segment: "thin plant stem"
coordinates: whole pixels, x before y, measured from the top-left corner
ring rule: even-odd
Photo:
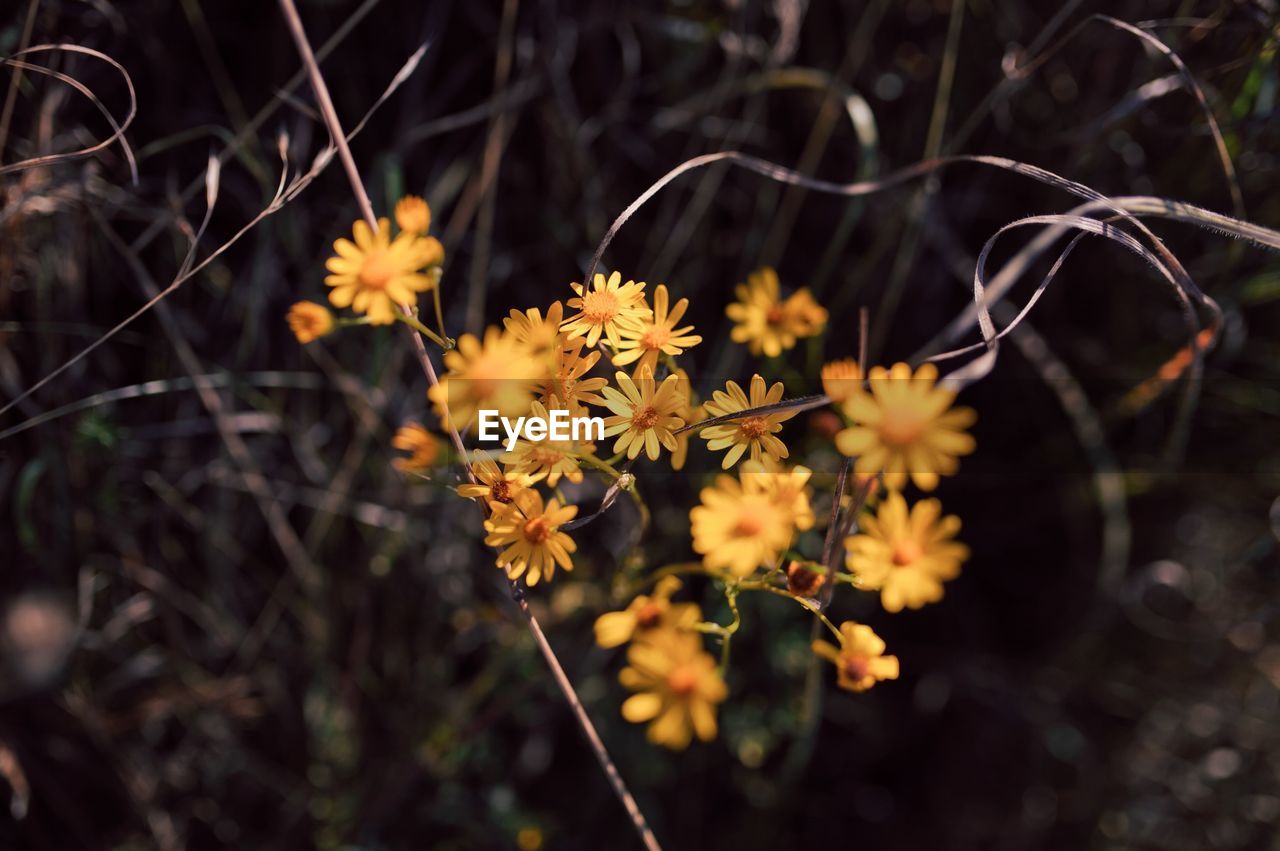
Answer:
[[[619,773],[574,688],[529,606],[522,590],[516,582],[511,581],[511,592],[539,649],[589,745],[614,791],[626,810],[640,839],[649,851],[661,851],[661,847],[626,784]],[[307,71],[323,117],[343,165],[364,218],[376,232],[377,222],[370,200],[361,179],[324,80],[307,37],[294,0],[278,0]],[[411,333],[418,357],[430,385],[435,388],[439,381],[420,334]],[[447,427],[452,441],[471,481],[475,481],[461,437],[451,419],[446,417]],[[403,304],[402,310],[406,316],[412,317],[412,310]]]

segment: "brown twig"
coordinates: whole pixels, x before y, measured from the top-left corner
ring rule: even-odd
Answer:
[[[519,585],[512,582],[512,593],[542,654],[610,784],[629,815],[638,834],[647,849],[660,851],[660,847],[644,816],[609,755],[574,688],[529,606]],[[307,71],[323,117],[365,219],[376,230],[377,220],[350,150],[324,80],[313,53],[293,0],[278,0]],[[408,327],[421,364],[430,385],[435,388],[439,381],[420,334]],[[452,421],[446,417],[447,430],[469,477],[474,480],[461,437]],[[412,309],[402,304],[402,311],[412,316]]]

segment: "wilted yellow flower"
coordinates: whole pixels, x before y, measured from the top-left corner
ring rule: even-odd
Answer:
[[[628,698],[621,707],[623,718],[634,723],[648,723],[647,736],[650,742],[675,750],[685,749],[694,736],[703,741],[713,740],[717,731],[716,706],[727,698],[728,690],[716,667],[716,661],[704,651],[698,633],[665,630],[646,641],[633,643],[628,652],[629,665],[620,672],[619,680],[628,689],[637,693]]]
[[[293,304],[287,315],[288,325],[300,343],[307,344],[334,331],[335,323],[332,313],[322,305],[309,301],[303,301]]]
[[[827,314],[813,299],[807,289],[801,289],[785,301],[781,298],[780,285],[776,272],[772,268],[763,267],[750,275],[746,284],[739,284],[735,290],[738,300],[726,308],[726,315],[736,323],[731,332],[731,340],[748,344],[751,354],[773,357],[795,346],[797,338],[812,336],[820,331],[826,322]]]
[[[332,289],[329,294],[330,302],[341,309],[350,306],[354,312],[367,314],[371,324],[392,324],[398,315],[397,305],[416,306],[417,292],[429,290],[435,283],[433,276],[421,273],[426,267],[440,264],[444,257],[443,246],[433,237],[422,237],[404,231],[392,240],[389,220],[379,219],[376,235],[363,219],[353,224],[354,243],[342,237],[334,242],[335,255],[325,262],[330,274],[324,280]]]
[[[789,544],[794,531],[788,512],[776,504],[770,494],[756,488],[746,487],[732,476],[720,475],[713,486],[702,489],[700,493],[701,504],[691,509],[690,516],[693,549],[703,556],[703,564],[710,569],[723,569],[740,578],[749,575],[761,566],[772,563]]]
[[[862,532],[846,539],[846,565],[864,588],[880,591],[882,606],[892,613],[906,607],[914,609],[941,599],[944,595],[943,582],[959,576],[961,563],[969,557],[969,548],[953,539],[962,524],[958,516],[941,517],[941,503],[936,499],[921,500],[909,509],[900,492],[890,491],[874,515],[862,517]]]
[[[583,475],[578,458],[583,455],[593,455],[596,450],[594,443],[583,441],[556,441],[550,440],[530,441],[520,437],[511,451],[503,454],[500,459],[513,471],[525,475],[533,482],[545,480],[547,485],[555,488],[562,476],[572,483],[582,482]],[[530,416],[548,419],[548,409],[539,401],[533,401]]]
[[[789,592],[800,597],[813,598],[826,583],[826,570],[822,565],[812,562],[790,561],[785,570]]]
[[[937,367],[930,362],[920,366],[913,375],[907,363],[897,363],[889,371],[880,366],[872,368],[869,375],[870,392],[859,389],[844,402],[841,409],[854,425],[836,435],[836,447],[846,456],[856,457],[855,470],[865,475],[883,472],[885,483],[889,488],[903,488],[908,477],[924,491],[936,488],[940,475],[953,474],[958,467],[957,456],[970,454],[976,446],[974,439],[962,430],[975,423],[976,415],[972,408],[960,407],[949,410],[955,398],[955,391],[934,386],[938,376]]]
[[[809,481],[813,472],[805,466],[788,467],[767,456],[761,461],[747,461],[742,466],[740,476],[744,489],[765,493],[777,507],[784,511],[797,530],[804,531],[813,527],[815,520],[809,498]]]
[[[407,232],[419,235],[425,235],[430,228],[431,220],[431,211],[428,204],[423,198],[413,195],[406,195],[399,200],[394,209],[394,214],[396,222],[401,231]]]
[[[620,329],[622,340],[618,348],[620,352],[611,359],[614,365],[621,366],[639,361],[640,366],[656,371],[659,353],[677,356],[702,341],[702,336],[690,334],[693,329],[692,325],[681,328],[675,327],[686,311],[689,303],[687,298],[682,298],[669,310],[669,294],[665,285],[659,284],[654,291],[654,302],[652,317],[637,327],[624,327]]]
[[[504,470],[490,458],[481,458],[472,463],[471,470],[478,482],[458,485],[455,490],[460,496],[505,504],[509,504],[517,493],[533,484],[531,477],[512,470]]]
[[[608,386],[603,391],[606,406],[614,415],[604,419],[606,437],[621,434],[613,448],[614,453],[626,452],[629,458],[635,459],[643,448],[650,460],[656,460],[660,453],[659,445],[674,452],[678,445],[673,431],[684,425],[684,421],[675,415],[682,405],[679,389],[680,379],[674,374],[668,375],[659,386],[651,371],[643,368],[634,379],[619,370],[614,377],[621,391]]]
[[[527,584],[534,587],[542,578],[550,581],[557,565],[570,572],[573,568],[570,554],[576,550],[576,545],[570,536],[558,529],[578,514],[577,506],[560,506],[554,498],[544,504],[542,495],[535,488],[520,490],[508,504],[491,503],[495,510],[484,523],[486,534],[485,545],[504,548],[497,558],[497,566],[505,569],[509,578],[514,580],[524,576]]]
[[[538,307],[532,307],[525,311],[512,309],[503,324],[508,335],[528,348],[535,357],[542,357],[560,348],[564,340],[560,329],[563,319],[563,304],[557,300],[551,304],[544,315]]]
[[[538,390],[541,401],[551,407],[555,399],[575,416],[581,412],[586,404],[604,406],[605,400],[599,393],[609,382],[603,377],[586,377],[601,357],[600,351],[592,350],[584,355],[585,341],[581,338],[556,352],[552,369],[548,378],[542,382]]]
[[[620,274],[615,271],[607,278],[598,272],[589,286],[578,283],[570,285],[579,297],[568,299],[567,307],[579,309],[578,313],[566,320],[563,327],[571,339],[586,336],[588,346],[595,347],[603,334],[615,349],[621,345],[621,331],[625,328],[638,328],[652,314],[644,299],[645,282],[628,281],[622,285]]]
[[[837,665],[838,686],[850,691],[857,692],[865,691],[880,681],[897,679],[899,675],[899,662],[896,656],[884,655],[885,643],[870,627],[847,620],[840,625],[841,643],[839,649],[825,640],[813,641],[812,650],[818,656]]]
[[[842,359],[825,364],[821,370],[821,379],[824,393],[836,404],[842,403],[860,389],[862,381],[862,373],[860,367],[854,359]]]
[[[459,430],[478,428],[478,411],[482,409],[496,410],[499,416],[516,417],[527,414],[533,397],[534,382],[540,375],[539,366],[526,347],[491,325],[486,331],[482,342],[471,334],[464,335],[458,340],[456,348],[445,352],[443,357],[446,373],[437,385],[429,389],[428,394],[442,423],[447,425],[451,420]]]
[[[401,427],[393,437],[392,446],[397,449],[410,452],[409,457],[394,459],[393,466],[398,470],[405,472],[419,472],[429,468],[437,462],[442,452],[441,441],[422,426],[416,423],[410,423]]]
[[[652,595],[638,595],[625,610],[605,613],[597,618],[594,627],[597,644],[604,648],[617,647],[634,639],[641,640],[661,629],[689,630],[701,620],[701,612],[696,603],[672,603],[670,598],[683,585],[676,576],[668,576],[659,580]]]
[[[775,459],[786,459],[789,454],[785,445],[774,435],[782,429],[781,423],[795,417],[795,411],[784,411],[774,413],[753,415],[701,429],[701,437],[708,441],[708,449],[715,451],[730,448],[722,461],[722,469],[729,469],[750,449],[750,460],[759,461],[764,454]],[[757,374],[751,380],[749,397],[735,381],[728,381],[725,390],[714,391],[712,399],[705,403],[705,411],[708,417],[717,417],[776,403],[782,400],[785,386],[779,381],[766,390],[765,378]]]

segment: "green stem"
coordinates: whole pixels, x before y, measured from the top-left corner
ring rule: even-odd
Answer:
[[[794,601],[815,615],[838,640],[842,639],[839,629],[814,605],[807,600],[792,594],[788,591],[760,582],[741,582],[738,587],[743,590],[762,590]]]
[[[398,320],[410,326],[446,351],[454,348],[456,342],[449,338],[443,338],[427,327],[420,322],[417,317],[402,313],[397,316]]]

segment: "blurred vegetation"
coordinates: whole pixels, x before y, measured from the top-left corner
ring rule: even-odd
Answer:
[[[323,259],[359,213],[336,165],[155,307],[0,418],[0,798],[0,848],[631,848],[637,841],[564,706],[483,547],[475,507],[447,493],[456,470],[423,484],[391,469],[390,436],[403,421],[428,417],[424,381],[401,334],[346,333],[300,348],[282,319],[292,301],[322,296]],[[979,412],[978,451],[939,492],[975,554],[942,603],[889,617],[870,598],[835,614],[870,622],[903,660],[903,679],[858,696],[809,680],[808,624],[785,600],[746,599],[719,740],[678,755],[656,750],[618,716],[617,654],[593,647],[592,619],[618,604],[636,569],[689,558],[687,510],[719,461],[697,447],[685,472],[645,475],[654,524],[644,538],[626,501],[581,533],[578,569],[529,596],[613,755],[667,847],[1268,848],[1280,824],[1280,557],[1280,266],[1276,256],[1182,224],[1151,225],[1227,315],[1183,443],[1174,393],[1124,414],[1119,401],[1187,342],[1178,304],[1140,262],[1103,240],[1083,240],[988,379],[964,394]],[[1038,54],[1094,11],[1151,25],[1203,85],[1236,167],[1246,219],[1280,226],[1277,15],[1268,2],[873,2],[492,3],[317,0],[300,5],[345,123],[354,126],[420,44],[426,56],[352,143],[379,212],[407,191],[427,197],[446,248],[445,323],[454,335],[566,294],[615,216],[666,171],[695,154],[733,148],[837,182],[888,172],[936,152],[993,154],[1040,166],[1112,195],[1156,194],[1232,213],[1232,195],[1202,112],[1165,57],[1115,28],[1089,23],[1030,76],[1010,82],[1001,67]],[[0,12],[0,54],[42,42],[83,44],[118,60],[137,87],[136,185],[122,150],[0,175],[0,402],[6,405],[132,313],[182,269],[202,215],[206,158],[233,143],[200,259],[258,215],[277,187],[281,135],[296,167],[307,168],[326,138],[276,4],[249,0],[14,0]],[[794,395],[812,391],[822,358],[854,355],[858,307],[870,309],[873,361],[907,358],[971,300],[972,260],[990,234],[1017,217],[1069,210],[1073,198],[1010,173],[965,165],[861,200],[813,194],[718,166],[683,177],[630,219],[605,262],[692,300],[690,317],[708,340],[691,354],[699,384],[749,377],[754,364],[729,339],[722,308],[750,269],[775,264],[786,287],[809,285],[833,315],[825,340],[762,366]],[[18,85],[0,163],[87,146],[112,132],[96,105],[56,79],[27,73]],[[129,106],[121,76],[91,56],[57,53],[30,58],[84,83],[119,117]],[[789,424],[788,442],[828,490],[838,461],[820,415]],[[860,136],[840,100],[851,90],[866,98]],[[1103,423],[1102,438],[1079,439],[1080,417]],[[1099,503],[1099,475],[1126,499]],[[997,247],[994,265],[1022,244],[1017,234]]]

